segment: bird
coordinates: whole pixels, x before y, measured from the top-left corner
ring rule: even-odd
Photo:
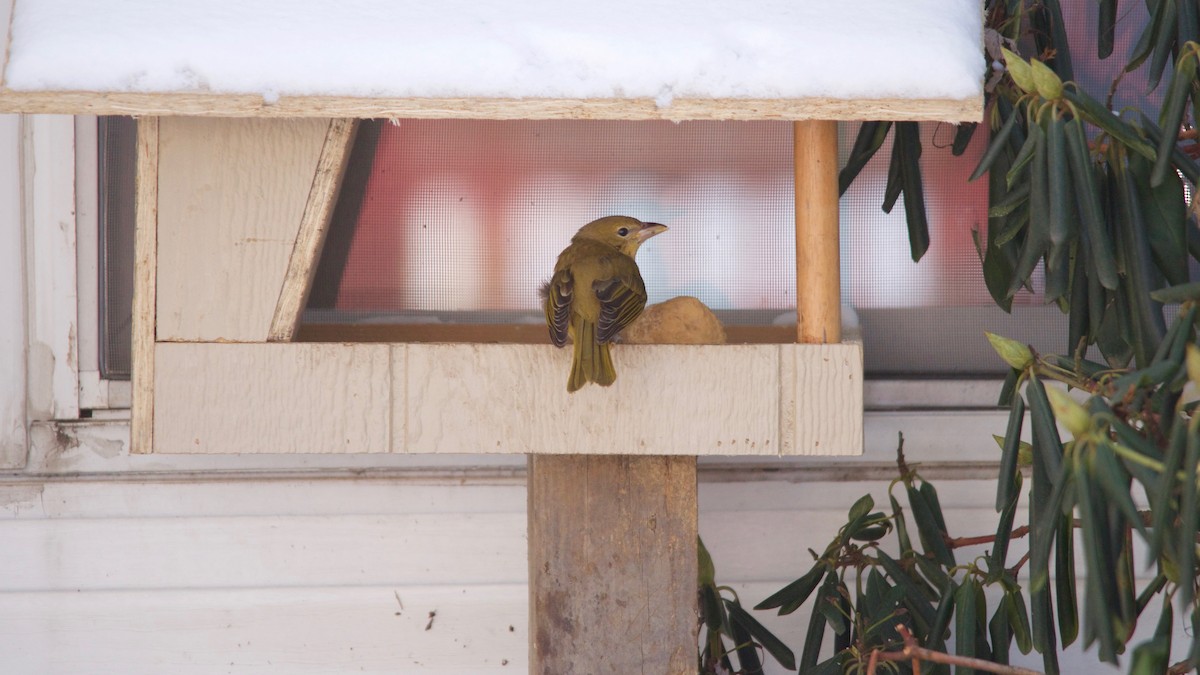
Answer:
[[[608,387],[616,380],[616,374],[610,354],[610,345],[621,330],[634,321],[646,306],[647,292],[635,259],[639,247],[649,239],[668,230],[667,226],[626,216],[607,216],[592,221],[580,228],[558,258],[551,279],[541,288],[546,320],[551,340],[556,347],[564,347],[569,336],[574,341],[572,366],[567,385],[568,392],[575,392],[589,382]]]

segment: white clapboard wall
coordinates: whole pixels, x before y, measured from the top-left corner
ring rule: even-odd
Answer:
[[[519,458],[480,458],[481,467],[464,468],[464,462],[421,468],[370,464],[312,471],[277,456],[261,456],[254,467],[230,457],[163,458],[128,454],[128,426],[123,422],[87,428],[37,425],[28,476],[0,479],[0,631],[0,672],[76,675],[92,673],[519,673],[527,671],[526,515],[523,464]],[[716,562],[719,582],[733,586],[749,606],[805,572],[811,562],[807,549],[822,550],[835,534],[853,500],[868,492],[885,505],[897,424],[908,429],[907,452],[936,483],[953,535],[989,534],[996,523],[992,480],[947,458],[954,443],[937,440],[955,415],[891,415],[869,422],[867,456],[816,463],[797,459],[756,467],[730,465],[730,460],[701,461],[700,531]],[[798,650],[807,623],[807,607],[791,617],[755,614]],[[988,436],[978,432],[958,458],[969,463],[993,451]],[[1064,672],[1094,672],[1094,658],[1075,649],[1064,659]],[[962,422],[980,432],[1003,424],[1003,414],[975,414]],[[1022,555],[1024,542],[1013,541],[1012,560]],[[1037,668],[1039,659],[1015,657]]]

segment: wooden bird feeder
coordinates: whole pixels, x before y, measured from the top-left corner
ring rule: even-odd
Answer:
[[[983,92],[955,99],[918,92],[910,97],[676,97],[665,106],[654,98],[306,95],[223,93],[218,86],[182,90],[13,87],[20,78],[21,9],[27,0],[0,10],[0,40],[9,37],[0,71],[0,112],[138,116],[136,287],[134,305],[132,447],[138,453],[525,453],[529,462],[530,673],[615,672],[695,673],[696,641],[696,455],[845,455],[862,453],[862,344],[841,339],[836,120],[980,120]],[[293,343],[360,118],[396,118],[694,120],[790,120],[794,122],[797,330],[794,344],[623,345],[616,351],[620,379],[613,388],[589,387],[569,397],[563,389],[567,358],[549,345],[469,343]],[[602,416],[616,421],[611,431],[599,431],[584,421]],[[687,382],[662,396],[662,383],[688,372]]]

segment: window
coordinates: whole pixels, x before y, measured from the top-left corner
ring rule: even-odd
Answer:
[[[679,295],[697,295],[729,324],[755,326],[768,335],[771,325],[794,322],[795,270],[791,124],[786,122],[408,121],[365,123],[356,144],[306,316],[309,325],[335,323],[542,323],[536,291],[576,228],[595,217],[616,212],[668,224],[673,230],[643,249],[638,258],[653,302]],[[963,185],[983,149],[983,133],[962,158],[931,150],[922,157],[933,244],[920,265],[910,261],[902,208],[885,215],[878,206],[886,177],[888,149],[886,145],[843,198],[843,303],[852,307],[863,332],[868,373],[879,377],[910,374],[987,375],[1003,374],[1005,366],[992,356],[981,331],[1000,331],[1049,350],[1065,319],[1025,291],[1011,316],[994,307],[981,278],[970,230],[986,228],[986,182]],[[949,144],[954,127],[931,124],[922,126],[926,145]],[[851,147],[856,125],[843,125],[841,147]],[[776,329],[775,339],[788,340],[788,333]]]

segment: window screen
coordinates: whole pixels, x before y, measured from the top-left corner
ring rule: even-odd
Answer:
[[[638,258],[653,302],[680,295],[696,295],[729,322],[769,324],[794,320],[795,278],[792,124],[786,122],[508,121],[413,120],[369,123],[360,136],[307,313],[308,321],[541,322],[536,288],[548,277],[557,255],[580,225],[606,214],[624,214],[668,224],[672,230],[643,247]],[[961,347],[972,341],[980,344],[975,353],[991,361],[981,330],[1023,323],[994,308],[982,280],[970,231],[986,227],[986,183],[963,181],[976,164],[984,139],[982,133],[963,158],[930,149],[923,159],[933,245],[919,266],[911,262],[902,208],[885,215],[879,208],[890,150],[886,145],[842,199],[843,298],[863,327],[869,370],[877,374],[936,371],[946,373],[998,372],[1003,364],[979,366]],[[947,145],[955,131],[950,125],[923,125],[925,143]],[[1024,311],[1054,320],[1036,295],[1025,292],[1017,301]],[[857,125],[844,125],[840,147],[850,148]],[[906,327],[924,326],[919,335],[895,335]]]
[[[107,379],[129,379],[130,373],[132,299],[134,280],[135,182],[136,162],[136,122],[132,117],[100,117],[98,121],[99,241],[99,330],[100,346],[99,363],[101,376]]]

